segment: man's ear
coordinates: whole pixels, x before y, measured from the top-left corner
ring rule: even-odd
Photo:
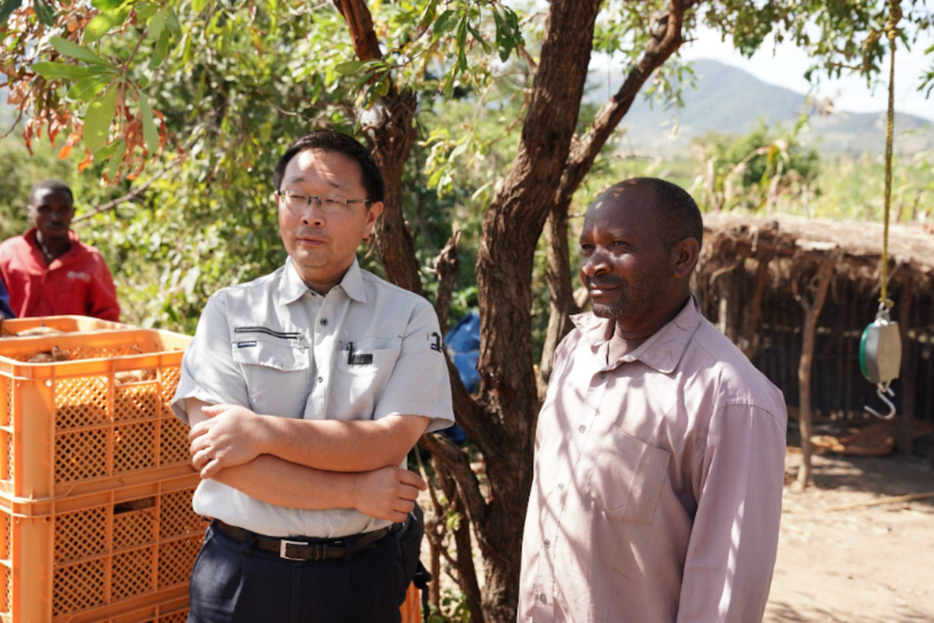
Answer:
[[[672,250],[673,268],[673,275],[679,279],[684,279],[688,278],[698,262],[699,248],[698,241],[692,237],[688,237],[676,244]]]
[[[375,223],[377,219],[383,211],[383,202],[373,202],[368,207],[367,215],[363,238],[368,238],[371,234]]]

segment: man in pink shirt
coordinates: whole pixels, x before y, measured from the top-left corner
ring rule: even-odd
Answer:
[[[112,277],[100,253],[93,247],[79,241],[77,235],[69,228],[74,215],[73,194],[67,185],[57,180],[46,180],[36,184],[30,192],[28,214],[33,227],[23,235],[8,239],[0,245],[0,276],[7,286],[12,309],[18,317],[28,317],[58,315],[85,315],[113,321],[119,320],[120,310]]]
[[[775,561],[782,496],[787,414],[782,394],[702,314],[687,284],[697,261],[703,230],[700,212],[687,191],[662,180],[639,177],[607,189],[588,209],[580,241],[583,259],[580,275],[590,294],[594,311],[573,317],[576,327],[560,345],[536,432],[535,474],[524,532],[518,621],[550,622],[719,622],[752,623],[763,617]]]

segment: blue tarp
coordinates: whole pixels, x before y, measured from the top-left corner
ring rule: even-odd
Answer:
[[[469,392],[475,392],[479,385],[480,377],[476,369],[476,364],[479,356],[480,338],[480,326],[479,317],[476,312],[468,312],[445,337],[445,347],[463,383]],[[450,437],[456,443],[461,443],[468,438],[459,425],[455,424],[451,427],[442,431]]]

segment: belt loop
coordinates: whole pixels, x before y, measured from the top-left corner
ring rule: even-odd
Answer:
[[[354,536],[348,536],[343,538],[345,552],[342,560],[349,560],[355,553],[356,549],[356,545]]]

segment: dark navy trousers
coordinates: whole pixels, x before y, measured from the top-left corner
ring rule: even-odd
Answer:
[[[360,552],[347,560],[329,560],[320,562],[290,561],[236,540],[212,526],[207,531],[202,548],[194,564],[190,585],[190,611],[188,623],[399,623],[401,619],[399,608],[406,598],[399,544],[395,530],[376,543],[375,547]]]

